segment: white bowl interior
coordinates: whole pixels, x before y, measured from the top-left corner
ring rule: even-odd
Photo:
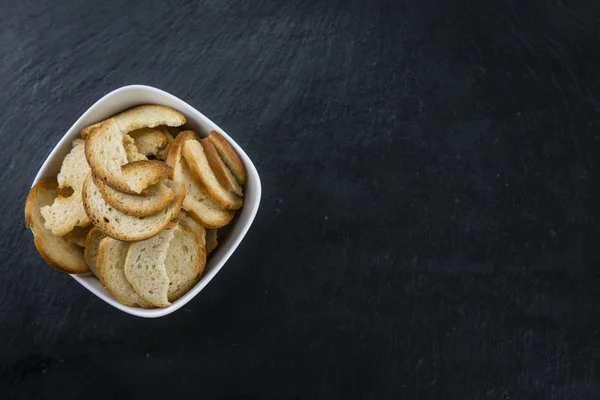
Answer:
[[[219,245],[209,258],[202,278],[191,290],[167,308],[147,310],[123,305],[112,297],[92,274],[70,275],[77,281],[101,299],[124,312],[141,317],[154,318],[170,314],[184,305],[199,293],[212,279],[235,250],[247,232],[255,217],[259,206],[261,194],[261,185],[258,173],[253,163],[242,149],[228,134],[200,112],[182,100],[162,90],[142,85],[133,85],[120,88],[109,93],[100,99],[85,112],[66,133],[42,165],[32,185],[42,179],[56,177],[64,158],[70,150],[72,141],[78,137],[82,128],[93,123],[103,120],[128,108],[142,104],[157,104],[171,107],[183,113],[187,119],[186,128],[194,130],[202,136],[206,136],[210,130],[216,130],[224,135],[237,152],[247,168],[248,177],[244,190],[244,205],[236,217],[226,237],[219,239]]]

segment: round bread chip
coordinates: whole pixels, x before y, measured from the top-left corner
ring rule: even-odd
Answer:
[[[129,132],[143,128],[150,128],[162,125],[173,125],[178,126],[185,123],[185,117],[180,113],[168,107],[148,105],[133,108],[83,130],[81,135],[85,134],[85,155],[93,173],[115,189],[129,193],[139,193],[145,188],[166,178],[169,172],[160,160],[145,160],[131,148],[131,143],[124,137]],[[130,163],[130,159],[137,160]]]
[[[134,143],[140,153],[146,156],[155,156],[167,145],[168,141],[167,136],[171,137],[167,130],[166,136],[160,128],[142,128],[129,132],[128,134],[134,141]]]
[[[225,164],[219,155],[212,141],[208,138],[204,138],[200,140],[200,142],[203,148],[207,160],[211,168],[219,182],[225,189],[239,196],[243,196],[243,191],[241,186],[231,171]]]
[[[189,214],[207,228],[218,228],[227,225],[233,218],[236,212],[225,210],[215,203],[201,187],[192,176],[189,167],[182,154],[182,149],[185,142],[189,140],[195,140],[199,137],[192,131],[187,130],[178,135],[170,146],[169,152],[167,156],[167,164],[172,167],[172,171],[171,179],[185,184],[186,190],[186,196],[184,200],[183,207]]]
[[[75,244],[70,244],[65,241],[63,237],[52,234],[52,232],[44,227],[44,220],[40,212],[41,207],[51,204],[56,199],[58,184],[55,179],[49,179],[38,182],[30,191],[27,198],[25,208],[25,217],[26,227],[32,229],[34,236],[34,243],[37,250],[44,260],[53,267],[61,271],[72,274],[80,274],[90,272],[84,258],[83,249]]]
[[[114,116],[123,130],[127,133],[137,129],[158,127],[162,125],[169,127],[178,127],[186,123],[186,117],[181,113],[169,107],[158,105],[141,105],[127,110]],[[88,136],[106,120],[87,126],[81,130],[81,137],[86,140]]]
[[[245,166],[240,158],[233,148],[229,143],[226,138],[216,131],[213,130],[209,132],[209,139],[214,145],[216,149],[223,161],[231,171],[238,181],[239,185],[245,185],[247,178],[247,172]]]
[[[206,252],[204,235],[200,235],[193,231],[186,225],[175,227],[173,238],[169,245],[165,261],[166,271],[169,278],[169,284],[167,297],[169,302],[176,301],[198,283],[206,265]]]
[[[119,126],[114,118],[110,118],[97,126],[88,133],[85,143],[85,154],[89,165],[93,173],[98,176],[114,188],[126,192],[135,193],[123,173],[122,166],[129,162],[126,149],[124,143],[124,135]]]
[[[96,269],[97,275],[102,284],[113,297],[123,304],[132,307],[139,306],[145,308],[151,308],[151,306],[147,303],[136,293],[126,277],[124,271],[124,266],[127,254],[130,244],[126,242],[122,242],[111,238],[104,238],[99,243]]]
[[[124,175],[136,194],[139,194],[148,187],[168,178],[171,174],[171,169],[165,162],[157,160],[141,160],[139,161],[131,162],[122,166],[122,171]]]
[[[139,217],[128,215],[111,207],[103,198],[100,191],[94,183],[91,173],[86,179],[83,186],[83,200],[85,211],[96,227],[106,235],[115,239],[123,241],[139,241],[148,239],[156,235],[162,231],[172,219],[176,218],[180,210],[185,197],[185,188],[183,184],[178,182],[165,181],[165,184],[169,186],[175,193],[176,197],[168,206],[154,214],[146,217]]]
[[[103,122],[89,134],[85,142],[85,155],[93,173],[113,188],[123,192],[139,194],[143,189],[168,177],[170,170],[162,161],[141,159],[129,163],[124,134],[120,129],[114,117]],[[134,149],[129,149],[130,156],[135,153]]]
[[[183,153],[185,160],[188,164],[192,175],[202,189],[209,195],[211,199],[221,207],[227,210],[236,210],[242,207],[243,203],[243,198],[234,193],[229,191],[221,185],[218,179],[210,165],[203,147],[199,141],[193,140],[187,140],[183,146]]]
[[[83,182],[89,173],[90,169],[85,157],[83,141],[79,139],[73,141],[71,150],[65,157],[62,163],[57,179],[59,185],[57,197],[52,204],[42,207],[40,211],[45,221],[44,226],[54,234],[60,236],[64,236],[76,228],[89,226],[91,223],[84,211],[82,203],[81,190]]]
[[[124,193],[114,189],[105,183],[100,179],[93,177],[94,183],[100,191],[101,195],[107,203],[119,211],[132,216],[143,217],[149,216],[168,206],[175,197],[175,192],[168,186],[162,182],[157,183],[145,189],[141,195]]]
[[[168,300],[169,280],[166,269],[165,262],[169,246],[174,236],[174,232],[178,225],[172,224],[155,236],[147,240],[131,243],[127,252],[124,267],[124,272],[127,279],[137,294],[145,301],[157,307],[167,307],[171,305]]]

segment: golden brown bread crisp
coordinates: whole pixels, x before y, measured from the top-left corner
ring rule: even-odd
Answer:
[[[231,171],[225,164],[219,155],[212,141],[208,138],[202,138],[200,142],[204,150],[205,155],[208,162],[219,182],[225,189],[239,196],[243,196],[243,191],[241,186]]]
[[[183,155],[189,167],[193,177],[201,188],[205,191],[214,202],[224,209],[229,210],[236,210],[242,207],[243,203],[243,198],[227,190],[221,185],[209,163],[202,145],[197,140],[187,140],[183,146]]]
[[[189,140],[195,140],[198,136],[192,131],[184,131],[177,136],[172,144],[171,144],[167,158],[167,164],[171,166],[173,171],[171,179],[184,183],[186,190],[186,195],[183,204],[183,208],[206,228],[218,228],[226,225],[232,220],[235,214],[234,212],[225,210],[215,203],[199,185],[192,176],[187,163],[182,156],[182,149],[185,142]]]
[[[47,179],[39,182],[31,189],[26,200],[25,211],[25,217],[26,227],[32,229],[34,236],[34,244],[39,253],[45,261],[53,267],[64,272],[72,274],[78,274],[90,272],[85,261],[82,248],[74,244],[67,243],[61,236],[57,236],[44,227],[44,220],[40,212],[40,208],[52,203],[57,196],[58,182],[54,179]]]
[[[224,162],[228,167],[237,179],[240,185],[245,185],[247,178],[247,174],[245,166],[243,162],[224,136],[213,130],[209,132],[209,140],[214,144],[216,149]]]
[[[90,174],[84,183],[83,190],[83,199],[86,212],[97,228],[102,231],[105,235],[121,241],[139,241],[148,239],[160,233],[168,224],[172,219],[176,218],[181,208],[185,195],[185,188],[183,184],[178,182],[164,181],[170,188],[175,191],[176,195],[175,199],[165,208],[156,213],[146,217],[137,217],[125,214],[113,208],[105,201]]]

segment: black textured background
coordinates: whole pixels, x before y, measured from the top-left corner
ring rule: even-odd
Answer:
[[[600,3],[596,0],[298,1],[117,2],[0,0],[0,44],[1,252],[0,281],[0,398],[126,398],[305,398],[600,399],[600,120]],[[30,232],[24,230],[22,210],[30,182],[51,148],[83,111],[108,91],[132,83],[149,84],[173,93],[200,109],[230,133],[254,160],[263,181],[263,200],[256,220],[244,242],[212,283],[182,310],[159,320],[138,319],[111,308],[66,276],[45,265],[34,249]]]

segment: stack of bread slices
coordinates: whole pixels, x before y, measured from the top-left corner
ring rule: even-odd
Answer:
[[[203,139],[195,131],[179,129],[187,123],[185,116],[172,108],[155,105],[143,105],[125,111],[108,119],[84,128],[63,162],[57,178],[39,181],[30,191],[25,206],[26,226],[33,230],[36,249],[48,263],[59,270],[72,274],[93,273],[113,297],[125,305],[147,308],[167,307],[193,287],[201,278],[208,254],[217,247],[217,229],[229,224],[243,204],[243,189],[246,179],[246,170],[241,160],[224,137],[213,130]]]

